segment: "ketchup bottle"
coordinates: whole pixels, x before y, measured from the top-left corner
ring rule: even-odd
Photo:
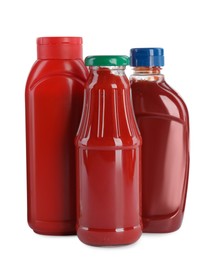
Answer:
[[[90,74],[86,86],[82,117],[76,140],[77,182],[77,235],[82,242],[92,245],[108,245],[127,244],[135,242],[141,236],[141,168],[141,138],[137,127],[131,102],[129,82],[124,72],[125,67],[129,62],[128,56],[88,56],[85,61],[86,65],[90,67]]]
[[[87,76],[87,71],[82,60],[82,38],[78,37],[43,37],[37,39],[37,51],[38,59],[34,64],[27,80],[25,96],[26,100],[26,132],[27,154],[27,184],[28,206],[28,222],[30,227],[36,232],[41,234],[58,235],[75,234],[76,213],[75,166],[75,151],[74,140],[81,116],[83,101],[84,86]]]
[[[161,74],[161,68],[164,64],[163,48],[135,48],[131,50],[131,64],[134,72],[130,79],[135,116],[143,139],[142,158],[142,182],[143,186],[142,191],[142,205],[143,227],[143,232],[171,232],[177,230],[181,225],[184,213],[189,171],[189,124],[188,111],[184,102],[178,94],[165,82],[164,75]]]

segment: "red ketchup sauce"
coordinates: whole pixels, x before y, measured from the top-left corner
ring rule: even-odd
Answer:
[[[141,234],[141,138],[136,123],[131,102],[129,82],[124,72],[125,67],[128,63],[128,58],[125,56],[91,56],[86,59],[86,65],[90,66],[90,74],[86,85],[82,119],[80,125],[76,139],[77,173],[77,235],[82,242],[92,245],[108,245],[127,244],[135,242]]]
[[[143,139],[142,156],[142,205],[143,227],[143,232],[169,232],[177,230],[181,225],[184,213],[189,170],[189,121],[187,108],[184,102],[181,98],[165,81],[164,76],[160,74],[160,67],[146,67],[134,66],[134,73],[130,79],[135,116]]]

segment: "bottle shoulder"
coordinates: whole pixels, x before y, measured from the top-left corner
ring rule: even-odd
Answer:
[[[118,149],[122,147],[133,147],[141,145],[141,138],[138,130],[133,111],[131,104],[130,89],[111,88],[109,85],[109,88],[105,89],[100,88],[96,89],[96,87],[91,89],[87,88],[85,91],[85,95],[82,118],[80,124],[79,129],[77,134],[76,145],[82,147],[100,147],[101,150],[103,146],[104,147],[118,147]]]
[[[131,83],[132,95],[135,114],[144,114],[158,116],[156,115],[164,116],[168,116],[176,118],[185,122],[188,121],[188,111],[187,107],[185,103],[178,93],[171,87],[167,84],[165,80],[158,81],[154,81],[134,80],[132,78]]]
[[[26,89],[31,89],[41,81],[44,81],[50,79],[54,77],[59,76],[76,80],[80,82],[82,84],[84,84],[86,80],[88,75],[88,71],[83,62],[84,61],[77,59],[79,60],[37,60],[33,65],[29,74],[28,79],[27,77]]]

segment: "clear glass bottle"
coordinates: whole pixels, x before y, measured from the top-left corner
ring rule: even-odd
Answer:
[[[81,121],[76,139],[77,173],[77,235],[82,242],[92,245],[108,245],[127,244],[135,242],[141,236],[141,168],[141,139],[134,116],[133,108],[131,102],[129,82],[124,72],[125,67],[128,63],[128,57],[124,56],[92,56],[86,58],[86,65],[90,67],[90,74],[86,85],[83,112]]]

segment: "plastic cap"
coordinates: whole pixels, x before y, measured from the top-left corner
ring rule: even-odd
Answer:
[[[85,59],[85,65],[88,66],[124,66],[129,65],[129,57],[124,55],[103,55],[101,56],[87,56]]]
[[[80,37],[39,37],[41,38],[37,38],[37,55],[38,59],[82,59],[82,38]]]
[[[130,65],[134,67],[143,66],[150,66],[148,67],[157,66],[164,66],[164,49],[162,48],[132,48],[130,51]]]

